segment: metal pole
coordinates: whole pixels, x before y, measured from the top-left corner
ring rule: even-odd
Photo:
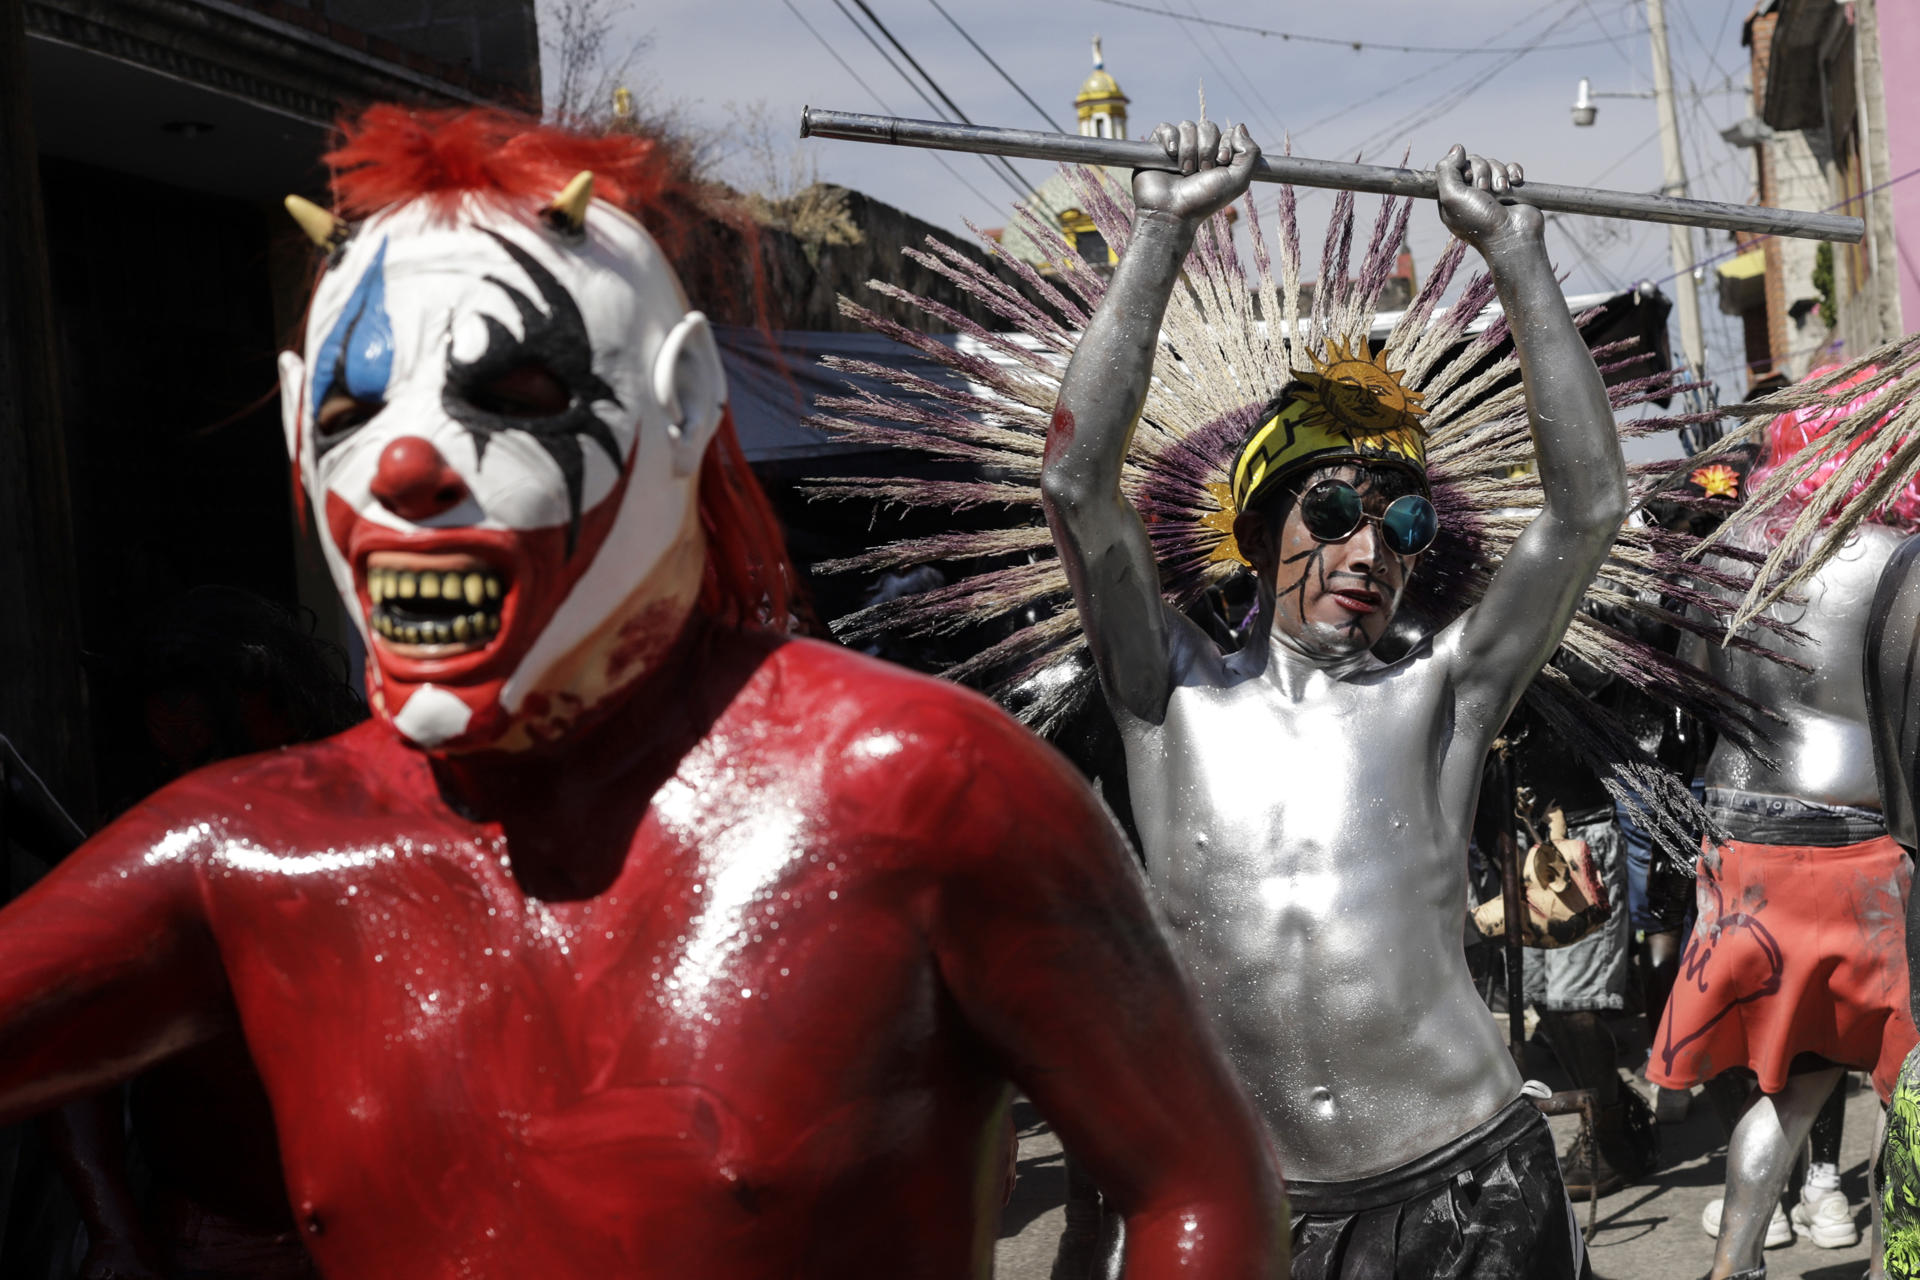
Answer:
[[[809,108],[803,110],[800,135],[1123,168],[1166,168],[1166,154],[1151,142],[966,125]],[[1505,200],[1550,211],[1856,243],[1864,236],[1864,221],[1854,217],[1529,182]],[[1437,184],[1432,172],[1265,154],[1254,171],[1255,180],[1428,199],[1437,199]]]
[[[1645,0],[1651,36],[1654,88],[1663,162],[1663,196],[1685,197],[1687,182],[1673,95],[1663,0]],[[1690,227],[1676,223],[1670,227],[1670,257],[1685,364],[1694,381],[1704,381],[1705,354],[1697,285],[1694,275],[1695,255]]]

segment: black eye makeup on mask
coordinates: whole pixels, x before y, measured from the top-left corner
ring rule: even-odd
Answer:
[[[622,461],[615,436],[592,408],[601,402],[622,406],[613,389],[593,371],[591,346],[582,314],[567,288],[531,255],[496,232],[484,228],[534,284],[546,306],[544,310],[518,288],[491,274],[484,278],[505,293],[521,318],[523,335],[518,337],[497,317],[484,315],[488,345],[473,361],[457,360],[449,347],[442,407],[473,437],[477,459],[483,460],[487,444],[498,434],[515,430],[531,436],[561,469],[569,500],[568,554],[574,549],[580,521],[584,463],[581,436],[593,441],[617,468]]]

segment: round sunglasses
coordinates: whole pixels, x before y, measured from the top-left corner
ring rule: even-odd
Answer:
[[[1432,546],[1438,531],[1437,513],[1428,498],[1414,493],[1395,498],[1378,516],[1367,512],[1359,490],[1343,479],[1325,479],[1306,489],[1298,504],[1307,530],[1318,542],[1337,542],[1352,536],[1365,520],[1377,523],[1387,548],[1399,556],[1417,555]]]

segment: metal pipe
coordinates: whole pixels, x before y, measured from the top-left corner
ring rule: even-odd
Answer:
[[[803,108],[800,135],[1062,162],[1130,168],[1166,168],[1165,152],[1152,142],[947,123],[809,108]],[[1542,210],[1852,243],[1864,238],[1864,221],[1857,217],[1529,182],[1503,200],[1531,205]],[[1255,180],[1436,200],[1436,177],[1428,171],[1263,154],[1254,171]]]

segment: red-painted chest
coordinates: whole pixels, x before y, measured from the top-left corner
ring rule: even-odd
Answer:
[[[518,1219],[533,1206],[577,1240],[607,1241],[611,1260],[677,1213],[726,1223],[786,1185],[915,1135],[887,1118],[906,1114],[948,1054],[934,972],[912,920],[913,879],[877,868],[844,822],[825,840],[819,792],[690,784],[674,780],[660,790],[630,837],[625,865],[605,891],[576,902],[542,902],[521,891],[501,829],[391,810],[305,827],[294,852],[227,837],[204,862],[210,912],[250,1047],[273,1096],[294,1209],[336,1232],[363,1223],[367,1203],[442,1221],[440,1249],[486,1253],[502,1219]],[[346,1203],[358,1206],[353,1224],[332,1221]],[[381,1231],[353,1242],[373,1249]]]

